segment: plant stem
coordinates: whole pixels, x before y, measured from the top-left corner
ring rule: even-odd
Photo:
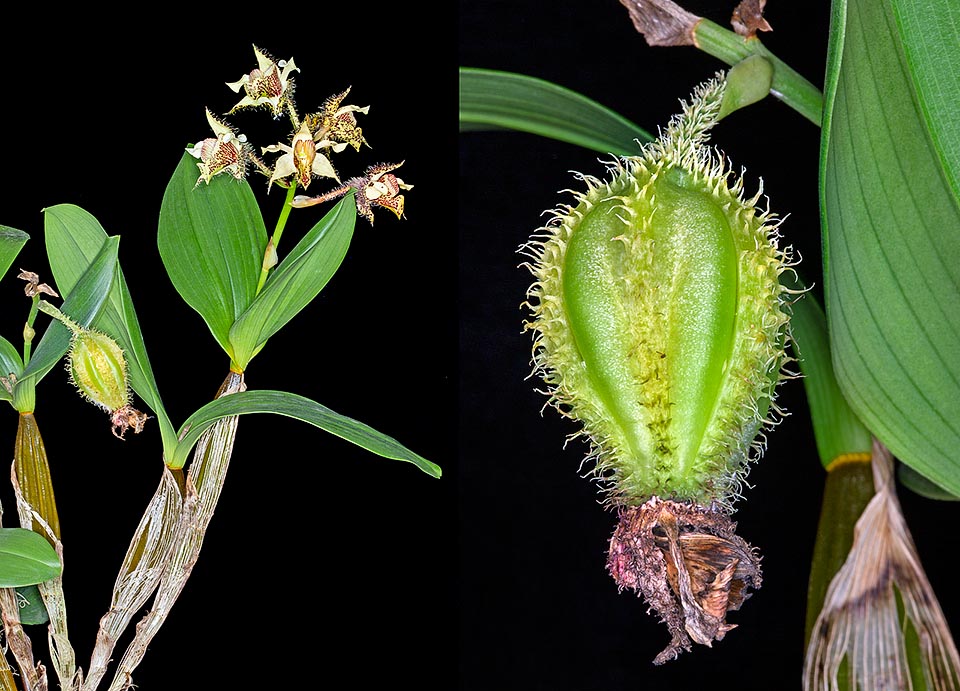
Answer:
[[[31,297],[31,305],[26,322],[24,330],[24,340],[23,359],[24,369],[29,365],[32,347],[32,342],[35,335],[33,328],[38,311],[38,307],[40,300],[40,295],[38,294]]]
[[[752,55],[760,55],[770,61],[774,66],[771,94],[779,99],[816,125],[820,125],[821,120],[823,96],[820,90],[768,50],[757,38],[745,39],[737,34],[705,18],[701,18],[694,28],[694,38],[696,47],[731,66]]]
[[[183,508],[183,496],[176,479],[168,467],[164,464],[161,481],[144,514],[133,537],[114,586],[110,608],[101,619],[87,675],[83,682],[82,691],[96,690],[106,672],[118,640],[129,624],[133,616],[137,614],[157,588],[169,558]]]
[[[824,492],[809,580],[804,642],[806,647],[815,623],[821,611],[829,585],[847,558],[854,539],[854,527],[875,492],[870,457],[866,455],[831,467],[826,474]]]
[[[52,480],[44,442],[40,433],[35,416],[31,411],[19,415],[14,454],[14,466],[16,480],[23,498],[45,523],[51,534],[38,522],[33,520],[22,526],[44,536],[55,547],[54,542],[60,540],[60,527]]]
[[[16,497],[19,520],[22,528],[32,530],[45,537],[55,549],[62,564],[63,560],[63,547],[60,541],[60,526],[47,454],[35,417],[32,413],[22,413],[19,418],[11,480]],[[62,576],[37,584],[49,618],[48,637],[52,662],[63,690],[74,690],[79,683],[74,651],[69,639]]]
[[[276,251],[290,213],[292,208],[290,204],[295,194],[297,186],[294,181],[288,189],[275,229],[268,244],[267,251],[262,268],[257,287],[257,295],[260,292],[264,285],[270,270],[276,263]]]
[[[17,599],[15,588],[0,589],[0,612],[2,612],[3,628],[6,646],[13,655],[20,670],[20,675],[25,691],[47,691],[48,683],[45,668],[41,665],[35,664],[31,640],[24,630],[19,618],[19,607]]]
[[[0,655],[0,691],[18,691],[12,671],[6,659],[5,655]]]
[[[57,308],[45,300],[40,300],[35,304],[39,310],[56,319],[66,326],[73,334],[77,334],[82,331],[82,327]]]
[[[168,523],[164,529],[172,529],[171,541],[162,564],[162,571],[152,608],[137,625],[134,637],[125,651],[110,686],[110,691],[123,691],[131,686],[132,673],[142,660],[150,643],[164,622],[183,589],[197,560],[205,534],[222,490],[234,445],[238,416],[220,419],[202,435],[195,448],[192,462],[184,479],[181,471],[174,471],[177,478],[182,481],[183,500],[177,517],[172,526]],[[230,371],[217,393],[219,397],[245,390],[244,375]]]

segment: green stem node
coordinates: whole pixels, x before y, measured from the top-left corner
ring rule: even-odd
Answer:
[[[821,121],[823,96],[819,89],[771,52],[756,38],[747,39],[705,18],[701,18],[694,28],[694,40],[696,47],[730,65],[736,65],[749,56],[758,55],[767,59],[773,65],[773,74],[769,92],[819,127]]]
[[[282,208],[274,231],[267,245],[257,288],[257,294],[259,294],[263,287],[270,271],[278,262],[277,249],[292,208],[291,202],[296,193],[297,187],[296,183],[292,182],[288,188]]]

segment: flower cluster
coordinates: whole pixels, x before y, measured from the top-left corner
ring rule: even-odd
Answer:
[[[403,218],[404,198],[400,191],[412,188],[391,172],[403,163],[371,165],[361,177],[354,177],[342,182],[329,157],[351,147],[357,152],[364,146],[370,147],[357,120],[357,114],[366,115],[371,107],[345,104],[350,88],[327,98],[318,110],[300,118],[293,98],[295,86],[294,73],[300,71],[293,59],[277,60],[254,45],[257,67],[236,81],[226,84],[236,93],[243,93],[242,99],[233,106],[228,115],[245,108],[268,109],[276,120],[285,114],[293,127],[289,140],[260,148],[262,154],[278,154],[271,164],[262,160],[245,136],[207,109],[207,118],[214,135],[187,148],[187,152],[197,159],[200,173],[197,183],[209,184],[214,177],[224,173],[243,180],[252,168],[267,177],[269,188],[276,184],[293,192],[299,189],[306,191],[315,178],[331,178],[338,186],[326,193],[315,197],[297,196],[291,204],[298,209],[338,198],[355,189],[358,213],[373,224],[372,208],[376,206],[387,208],[399,218]]]

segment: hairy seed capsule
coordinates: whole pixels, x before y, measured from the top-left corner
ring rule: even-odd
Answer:
[[[122,439],[127,429],[133,428],[135,433],[140,433],[149,417],[131,406],[131,395],[127,375],[127,365],[123,350],[111,337],[94,329],[83,327],[72,320],[56,308],[44,301],[40,301],[37,308],[58,320],[71,331],[72,337],[67,359],[67,366],[72,382],[87,400],[110,413],[113,434]]]
[[[555,210],[553,220],[526,246],[535,280],[527,295],[533,316],[526,326],[535,332],[534,367],[549,386],[551,401],[562,413],[581,422],[596,474],[608,491],[608,504],[620,514],[620,524],[611,542],[608,568],[620,586],[640,590],[669,626],[674,640],[656,661],[669,660],[693,641],[708,645],[733,627],[724,622],[725,611],[736,608],[760,581],[759,560],[751,547],[734,535],[729,515],[749,464],[762,450],[757,436],[776,408],[773,403],[788,334],[788,311],[778,278],[788,258],[778,248],[777,219],[756,207],[760,194],[745,200],[741,180],[732,175],[726,162],[706,146],[706,133],[717,119],[725,83],[720,78],[701,86],[657,142],[645,147],[639,156],[615,159],[607,182],[584,176],[587,192],[575,193],[576,204]]]
[[[128,404],[129,398],[125,360],[122,349],[111,339],[105,335],[93,330],[85,329],[77,333],[74,337],[69,356],[69,364],[72,381],[87,399],[110,413]]]

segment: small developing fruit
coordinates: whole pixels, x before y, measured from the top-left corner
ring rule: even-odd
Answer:
[[[47,303],[40,301],[39,308],[57,319],[71,330],[72,338],[67,360],[68,369],[72,382],[86,399],[110,414],[113,434],[122,440],[127,429],[132,427],[135,433],[140,433],[149,416],[137,410],[130,404],[131,396],[127,375],[127,365],[123,351],[113,339],[99,331],[81,326]]]
[[[574,194],[576,204],[555,209],[552,220],[525,246],[535,280],[527,294],[532,316],[526,326],[535,332],[534,363],[558,411],[583,425],[577,435],[588,438],[593,471],[606,490],[607,505],[618,512],[619,524],[610,542],[608,569],[620,587],[638,590],[668,626],[673,640],[654,662],[661,663],[690,648],[692,641],[709,646],[733,627],[724,620],[761,582],[758,554],[737,535],[729,515],[749,465],[763,450],[762,426],[773,423],[775,388],[786,360],[789,313],[787,294],[777,279],[787,266],[788,252],[779,250],[777,218],[756,207],[762,193],[744,199],[742,182],[706,144],[706,133],[718,119],[725,81],[720,77],[701,86],[657,141],[644,147],[639,156],[619,158],[610,163],[608,182],[582,175],[588,190]]]

